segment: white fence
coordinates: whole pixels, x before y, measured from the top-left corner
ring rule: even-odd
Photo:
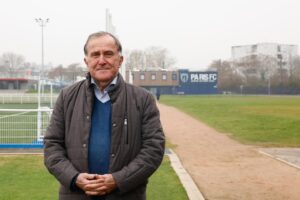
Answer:
[[[0,93],[0,104],[23,104],[34,103],[38,103],[38,95],[36,94],[18,93]],[[58,94],[41,94],[41,103],[42,105],[46,105],[52,108],[58,96]]]
[[[3,93],[1,90],[0,95],[0,148],[9,148],[14,147],[18,148],[37,147],[42,147],[42,140],[49,122],[52,111],[53,105],[54,105],[59,94],[54,94],[42,93],[40,98],[41,102],[41,106],[46,106],[39,109],[32,109],[38,106],[38,94],[16,93],[11,92],[7,93]]]
[[[0,148],[29,148],[42,147],[42,139],[45,133],[47,127],[49,123],[51,114],[53,109],[47,108],[42,108],[40,109],[0,109]]]
[[[46,107],[42,107],[39,109],[26,109],[28,108],[37,107],[38,99],[38,94],[14,93],[0,93],[0,148],[31,148],[42,147],[42,139],[45,133],[47,127],[49,123],[52,111],[51,107],[52,108],[56,100],[58,95],[48,94],[41,94],[41,105]],[[23,108],[21,109],[10,109],[12,108]]]

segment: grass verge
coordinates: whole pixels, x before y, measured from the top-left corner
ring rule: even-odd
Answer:
[[[162,96],[161,101],[162,103],[176,107],[190,115],[204,122],[210,126],[221,132],[226,133],[243,143],[265,146],[273,146],[300,147],[300,96],[229,96],[213,95],[211,96]]]
[[[0,200],[22,200],[26,199],[35,200],[49,200],[58,199],[58,182],[48,173],[43,164],[43,156],[21,155],[15,156],[1,156],[0,163],[0,178],[1,176],[0,186],[1,190],[0,195]],[[147,193],[147,199],[152,200],[188,200],[186,193],[181,184],[178,178],[170,165],[168,157],[165,157],[163,162],[159,169],[154,174],[149,181]]]

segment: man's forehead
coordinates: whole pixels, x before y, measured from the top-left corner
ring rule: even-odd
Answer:
[[[99,37],[91,38],[88,43],[87,48],[100,47],[106,47],[113,48],[117,49],[117,46],[115,40],[111,37],[107,35]]]

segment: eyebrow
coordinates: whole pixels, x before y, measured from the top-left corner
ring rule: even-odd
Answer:
[[[103,51],[94,51],[90,52],[90,55],[94,56],[95,55],[102,55],[100,54],[107,55],[114,55],[117,53],[115,51],[111,50],[105,50]]]

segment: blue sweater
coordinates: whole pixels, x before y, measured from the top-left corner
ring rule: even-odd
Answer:
[[[89,173],[105,174],[109,172],[110,149],[111,139],[111,101],[104,103],[100,102],[96,97],[94,100],[94,104],[92,118],[92,123],[89,140],[88,159]]]

